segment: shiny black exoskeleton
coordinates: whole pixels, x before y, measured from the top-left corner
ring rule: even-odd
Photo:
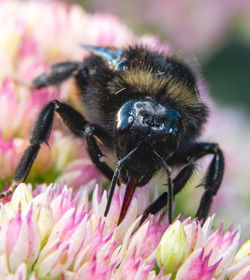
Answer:
[[[92,54],[82,62],[65,62],[54,65],[48,73],[43,74],[35,79],[31,86],[35,88],[42,88],[60,83],[70,77],[74,76],[82,97],[82,104],[86,113],[85,118],[72,107],[58,100],[51,101],[40,113],[31,133],[30,145],[25,152],[17,168],[11,188],[2,197],[11,194],[14,190],[17,184],[25,180],[42,144],[47,143],[52,126],[54,113],[59,114],[64,122],[75,136],[85,139],[86,144],[89,155],[95,165],[111,182],[111,186],[105,216],[108,214],[117,180],[127,184],[126,191],[118,224],[124,219],[133,194],[136,187],[145,185],[162,167],[166,172],[168,191],[164,193],[143,212],[142,223],[150,213],[155,213],[168,203],[169,213],[169,221],[172,222],[172,202],[175,195],[181,191],[195,170],[195,161],[207,154],[213,154],[213,158],[208,168],[203,184],[205,188],[197,214],[198,219],[203,219],[207,216],[213,197],[217,192],[221,184],[224,168],[224,161],[223,154],[216,143],[205,143],[197,142],[197,138],[200,134],[208,113],[208,109],[201,99],[197,87],[195,78],[190,69],[184,64],[175,59],[153,51],[141,46],[137,46],[126,49],[105,48],[85,45],[84,48]],[[99,142],[115,152],[117,157],[116,169],[113,171],[106,162],[101,160],[102,154]],[[183,167],[175,178],[171,178],[171,168],[177,165]]]
[[[154,151],[157,151],[166,161],[172,156],[180,142],[180,135],[179,130],[182,126],[181,121],[181,115],[174,109],[160,104],[153,98],[148,97],[138,100],[130,100],[125,103],[118,112],[117,117],[116,136],[117,152],[118,158],[122,158],[127,155],[130,151],[137,147],[137,151],[132,155],[127,160],[124,164],[126,168],[121,169],[120,174],[123,182],[127,182],[129,176],[136,177],[137,179],[137,186],[145,185],[162,165]]]

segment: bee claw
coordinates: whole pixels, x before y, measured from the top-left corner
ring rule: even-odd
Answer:
[[[15,190],[19,183],[20,182],[13,181],[11,184],[11,185],[7,191],[4,191],[4,192],[0,194],[0,199],[7,198],[14,193]]]

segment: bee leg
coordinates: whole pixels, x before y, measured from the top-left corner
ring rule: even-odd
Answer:
[[[56,111],[61,117],[66,125],[73,134],[77,137],[83,138],[86,140],[87,148],[90,157],[92,161],[95,165],[102,173],[107,179],[111,180],[113,176],[113,170],[103,161],[101,159],[103,155],[98,146],[96,142],[96,136],[105,143],[105,142],[109,142],[109,145],[113,140],[107,135],[105,133],[100,127],[94,124],[91,124],[86,121],[80,113],[70,106],[64,103],[58,101],[54,101],[56,104]]]
[[[59,114],[66,125],[75,136],[82,138],[84,138],[86,134],[85,130],[89,127],[89,123],[85,120],[81,114],[67,104],[54,100],[49,103],[43,108],[38,117],[36,121],[33,129],[30,136],[30,144],[25,151],[15,172],[13,180],[10,187],[8,191],[0,194],[0,198],[7,197],[13,193],[17,185],[22,182],[26,179],[34,161],[36,158],[40,149],[41,143],[47,143],[49,138],[52,127],[54,114],[56,112]],[[112,169],[108,167],[106,163],[103,162],[99,167],[105,171],[103,173],[108,170],[108,176],[113,177],[109,174],[113,173]],[[97,156],[98,154],[98,150],[96,150]]]
[[[144,211],[142,217],[140,221],[140,225],[145,221],[150,214],[155,214],[159,211],[165,206],[167,205],[168,199],[168,194],[169,193],[165,192],[159,197],[150,205]]]
[[[213,158],[208,168],[203,185],[205,186],[205,191],[201,199],[199,207],[196,216],[201,220],[205,220],[208,214],[213,200],[213,196],[215,196],[221,184],[222,179],[224,171],[224,158],[223,153],[216,143],[197,143],[194,149],[195,153],[193,158],[199,158],[207,154],[214,154]]]
[[[96,142],[96,140],[94,136],[97,136],[105,143],[108,138],[109,137],[105,137],[101,138],[100,136],[101,132],[95,125],[89,124],[85,129],[85,136],[87,147],[88,152],[90,157],[92,161],[95,165],[98,170],[102,172],[102,173],[107,179],[111,181],[113,176],[114,172],[105,162],[101,160],[103,156],[103,155]],[[111,143],[110,141],[109,144]]]
[[[184,187],[189,179],[192,175],[194,171],[195,167],[195,165],[191,162],[185,166],[177,175],[173,180],[173,196],[177,195]],[[140,222],[140,225],[146,220],[149,214],[155,214],[165,206],[167,205],[168,201],[168,193],[164,192],[161,196],[156,199],[143,213],[143,215]]]
[[[24,153],[15,172],[11,185],[8,191],[0,194],[0,198],[7,197],[13,193],[18,184],[24,181],[28,175],[34,161],[37,156],[40,149],[40,145],[44,142],[47,143],[50,133],[52,127],[55,104],[52,102],[47,104],[40,113],[35,124],[30,136],[30,144]]]
[[[34,88],[38,89],[62,83],[64,81],[72,76],[76,76],[79,72],[84,70],[84,64],[81,62],[66,61],[68,62],[64,62],[58,63],[53,65],[49,71],[40,75],[32,81],[31,87]]]

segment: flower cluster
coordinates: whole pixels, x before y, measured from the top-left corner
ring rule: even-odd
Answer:
[[[89,159],[80,139],[72,139],[56,117],[49,141],[49,146],[43,145],[29,176],[29,180],[34,183],[55,181],[66,182],[71,186],[82,187],[77,190],[69,188],[64,184],[39,185],[31,192],[31,186],[19,185],[10,201],[5,201],[0,206],[0,279],[105,279],[200,279],[204,280],[217,279],[242,279],[246,280],[250,277],[249,251],[249,241],[244,244],[238,252],[240,229],[233,231],[232,226],[222,234],[222,225],[213,233],[212,226],[213,218],[209,218],[202,226],[199,222],[180,218],[169,228],[164,216],[151,217],[138,229],[139,216],[150,203],[150,187],[144,187],[137,190],[124,221],[117,226],[124,194],[124,186],[116,190],[108,216],[104,218],[103,214],[107,203],[107,193],[94,185],[101,177]],[[0,74],[0,180],[2,190],[5,182],[9,182],[21,155],[29,143],[29,135],[36,116],[44,105],[55,98],[66,101],[81,111],[79,97],[72,81],[68,81],[60,86],[37,90],[32,89],[27,86],[32,79],[58,61],[83,59],[86,54],[79,44],[108,45],[120,47],[140,42],[147,44],[152,48],[169,53],[168,44],[160,44],[157,38],[150,36],[137,37],[115,17],[101,14],[90,15],[77,5],[68,6],[58,2],[25,2],[0,0],[0,25],[1,29],[0,48],[1,67]],[[234,173],[238,164],[236,160],[229,160],[234,157],[233,150],[228,141],[237,143],[237,153],[240,147],[244,147],[244,151],[249,144],[246,139],[232,141],[232,136],[238,135],[239,123],[244,124],[242,119],[238,120],[232,113],[223,111],[210,101],[213,112],[205,137],[211,139],[214,134],[220,138],[226,154],[226,162],[229,167],[224,180],[226,187],[215,201],[216,208],[229,210],[235,189],[235,181],[239,186],[241,177]],[[242,208],[235,206],[240,211],[239,216],[249,222],[248,216],[243,215],[249,207]],[[202,96],[209,101],[204,84],[199,87]],[[248,190],[242,182],[242,197]],[[193,199],[189,198],[182,201],[182,205],[187,201],[193,204]]]
[[[0,219],[0,279],[16,279],[13,277],[19,275],[21,279],[52,279],[62,277],[59,279],[131,279],[168,279],[168,277],[163,277],[161,272],[158,276],[153,270],[156,249],[166,226],[157,226],[157,221],[153,222],[151,218],[135,232],[138,226],[138,213],[142,210],[138,202],[138,197],[149,202],[149,192],[138,190],[127,215],[123,222],[116,228],[118,217],[125,188],[116,191],[108,217],[104,218],[103,214],[107,200],[107,194],[99,192],[97,186],[94,190],[91,204],[88,199],[91,190],[95,187],[95,183],[91,183],[73,195],[72,189],[62,185],[38,186],[33,195],[24,184],[19,185],[10,201],[1,206]]]
[[[241,242],[240,237],[240,229],[233,230],[231,225],[223,234],[223,221],[217,230],[213,232],[212,225],[214,217],[209,217],[203,225],[199,221],[187,219],[182,222],[178,220],[171,225],[164,234],[157,250],[157,261],[160,267],[162,267],[166,273],[172,273],[176,280],[209,279],[247,279],[250,274],[250,252],[249,241],[243,245],[236,255],[237,248]]]
[[[116,190],[109,214],[105,219],[104,211],[107,200],[106,191],[101,192],[93,181],[73,194],[73,190],[65,185],[39,185],[33,193],[24,183],[18,186],[11,200],[1,205],[0,212],[0,279],[7,279],[56,279],[134,279],[138,280],[149,279],[171,279],[193,279],[207,280],[218,279],[243,279],[247,280],[250,273],[250,250],[249,241],[245,243],[236,255],[240,242],[240,228],[233,231],[232,226],[222,234],[223,224],[214,233],[212,229],[213,218],[208,218],[203,226],[197,220],[185,219],[178,219],[171,225],[159,225],[159,216],[153,221],[151,216],[144,224],[138,227],[140,219],[139,215],[142,211],[140,201],[150,202],[149,191],[138,189],[127,214],[124,220],[120,225],[116,226],[125,190],[124,186]],[[89,196],[93,190],[92,201],[89,201]],[[156,261],[162,270],[158,271]]]

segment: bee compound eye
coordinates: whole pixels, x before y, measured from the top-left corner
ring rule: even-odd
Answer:
[[[129,132],[130,129],[133,123],[134,119],[134,117],[130,115],[126,118],[122,118],[122,120],[119,124],[116,129],[116,138],[117,144],[120,149],[125,149]]]

